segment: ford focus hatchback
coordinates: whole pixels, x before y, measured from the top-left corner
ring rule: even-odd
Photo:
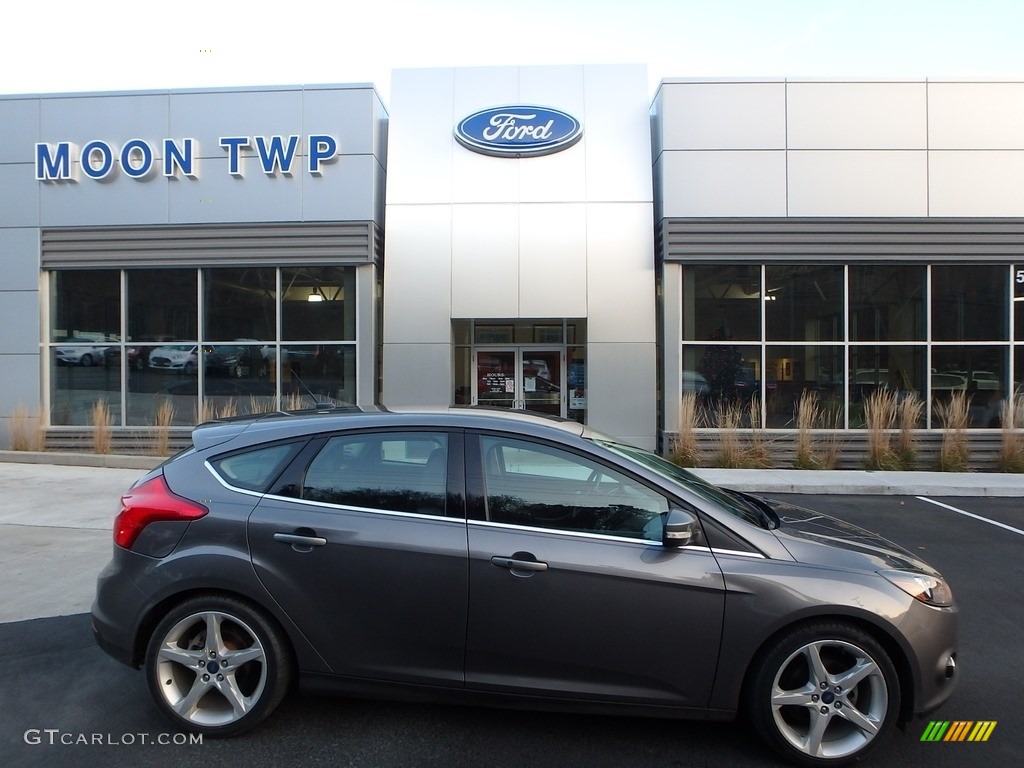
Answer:
[[[956,681],[956,609],[947,583],[924,561],[878,536],[809,510],[712,486],[654,454],[615,441],[576,424],[518,413],[454,409],[427,413],[278,414],[202,425],[193,432],[193,447],[144,476],[124,496],[114,524],[114,557],[100,575],[92,616],[96,641],[115,658],[142,670],[156,705],[178,728],[214,737],[245,733],[270,715],[293,683],[307,691],[466,702],[609,714],[728,719],[745,710],[755,730],[780,754],[805,765],[837,765],[862,757],[883,742],[896,724],[935,708],[950,696]]]

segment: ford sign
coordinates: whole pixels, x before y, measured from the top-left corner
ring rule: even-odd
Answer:
[[[533,157],[558,152],[574,145],[582,137],[582,124],[567,113],[544,107],[519,105],[491,108],[479,111],[463,119],[455,128],[454,135],[458,142],[470,150],[487,155],[507,157]]]

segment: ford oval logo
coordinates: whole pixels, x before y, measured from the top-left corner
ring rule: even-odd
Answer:
[[[516,105],[491,108],[479,111],[463,119],[455,128],[454,135],[458,142],[472,151],[493,156],[526,157],[545,155],[563,150],[577,143],[582,135],[582,123],[565,112],[544,107]]]

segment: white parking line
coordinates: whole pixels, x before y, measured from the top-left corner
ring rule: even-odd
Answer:
[[[1018,529],[1000,522],[986,518],[923,496],[917,496],[918,499],[946,509],[993,525],[1024,536],[1024,530]]]

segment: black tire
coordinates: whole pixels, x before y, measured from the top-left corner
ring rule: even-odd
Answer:
[[[92,356],[87,353],[82,355],[80,359],[81,365],[84,367],[91,367],[93,363]]]
[[[291,657],[283,634],[274,621],[258,610],[233,597],[205,596],[190,599],[178,605],[161,620],[150,639],[146,655],[145,672],[150,692],[160,710],[179,729],[216,738],[234,736],[252,729],[272,713],[287,692],[292,674]],[[209,637],[212,632],[218,638],[211,643]]]
[[[884,649],[871,635],[856,627],[838,622],[817,622],[794,628],[775,639],[754,661],[746,693],[746,708],[756,731],[773,749],[790,761],[805,766],[840,766],[859,760],[879,746],[889,735],[897,719],[901,702],[899,680],[893,663]]]

